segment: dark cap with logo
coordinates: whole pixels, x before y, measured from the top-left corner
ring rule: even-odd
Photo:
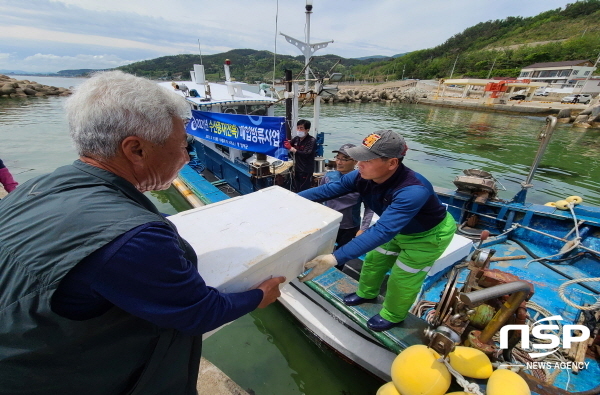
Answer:
[[[404,138],[399,134],[391,130],[382,130],[369,134],[359,146],[347,149],[347,155],[358,161],[366,161],[382,157],[391,158],[403,158],[405,155],[408,148]]]
[[[347,151],[347,150],[351,148],[356,147],[356,145],[348,143],[343,145],[337,150],[331,151],[334,153],[340,153],[347,156],[350,156]]]

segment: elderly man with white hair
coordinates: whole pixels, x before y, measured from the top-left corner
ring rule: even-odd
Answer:
[[[80,157],[72,164],[28,181],[0,202],[0,390],[1,394],[195,394],[201,350],[202,334],[276,300],[283,277],[277,277],[264,282],[256,289],[240,293],[224,294],[206,285],[197,270],[197,257],[190,245],[178,235],[177,230],[144,195],[145,191],[166,189],[189,158],[184,123],[189,116],[189,108],[184,99],[150,81],[117,71],[98,73],[80,86],[66,104],[70,132]]]

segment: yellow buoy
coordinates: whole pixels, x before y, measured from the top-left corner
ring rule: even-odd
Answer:
[[[399,393],[403,395],[441,395],[445,394],[449,387],[451,382],[451,374],[442,362],[436,361],[441,357],[436,352],[424,345],[414,345],[401,352],[395,359],[392,365],[391,372],[392,380]]]
[[[556,207],[556,203],[554,202],[548,202],[543,205],[547,206]]]
[[[401,395],[395,387],[393,382],[388,382],[378,389],[376,395]]]
[[[504,395],[508,394],[515,395],[531,395],[531,392],[525,380],[516,373],[506,369],[499,369],[494,371],[488,380],[487,384],[486,393],[488,395]]]
[[[490,360],[483,352],[474,348],[461,346],[457,346],[454,351],[449,354],[450,361],[450,365],[463,376],[478,379],[486,379],[490,377],[493,371],[493,368]]]
[[[456,392],[448,393],[445,395],[473,395],[473,394],[461,391]]]
[[[582,203],[583,199],[579,196],[570,196],[565,199],[568,202],[572,203],[576,205]]]
[[[561,210],[567,210],[569,207],[569,202],[568,202],[565,200],[560,200],[555,202],[556,206],[555,207]]]

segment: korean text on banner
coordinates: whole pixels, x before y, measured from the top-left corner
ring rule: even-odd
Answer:
[[[187,133],[212,142],[237,149],[267,154],[278,159],[287,160],[288,150],[282,147],[285,139],[285,117],[258,116],[216,113],[193,110],[191,119],[186,128]]]

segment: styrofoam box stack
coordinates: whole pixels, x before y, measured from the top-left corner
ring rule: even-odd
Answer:
[[[223,292],[241,292],[255,287],[268,278],[284,275],[287,283],[302,273],[304,263],[319,255],[332,252],[342,214],[321,204],[312,202],[280,187],[274,186],[249,194],[183,212],[168,218],[176,225],[180,235],[192,245],[198,256],[198,269],[207,284]]]

